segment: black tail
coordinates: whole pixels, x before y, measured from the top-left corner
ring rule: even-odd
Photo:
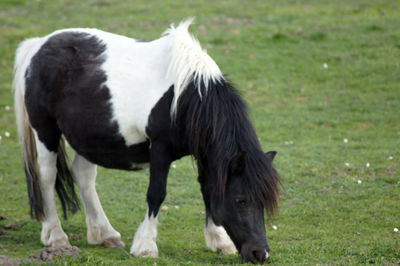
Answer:
[[[36,218],[38,221],[43,220],[44,216],[43,203],[41,190],[40,185],[40,177],[39,170],[37,162],[37,158],[36,147],[34,136],[32,130],[27,125],[26,129],[22,145],[23,145],[24,159],[24,166],[26,178],[28,195],[30,207],[30,214],[32,218]]]
[[[65,143],[63,138],[61,136],[57,157],[57,175],[55,187],[61,203],[63,211],[64,219],[67,219],[67,210],[73,213],[77,212],[80,208],[79,200],[77,194],[75,193],[73,177],[70,166],[70,161],[67,153],[65,149]]]

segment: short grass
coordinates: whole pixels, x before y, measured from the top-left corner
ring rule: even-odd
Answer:
[[[267,221],[266,229],[272,255],[268,262],[274,264],[400,264],[400,234],[392,230],[400,225],[400,1],[351,0],[333,1],[266,1],[262,0],[246,1],[174,1],[52,0],[1,0],[0,5],[0,136],[0,214],[8,217],[8,221],[0,221],[0,230],[7,234],[0,236],[0,253],[12,257],[27,258],[29,254],[37,254],[42,247],[40,240],[40,224],[29,217],[25,184],[15,126],[11,88],[13,57],[17,44],[25,38],[44,35],[56,29],[70,27],[95,27],[144,40],[156,39],[170,23],[192,16],[198,17],[192,30],[221,68],[238,87],[251,109],[251,115],[264,149],[279,151],[275,163],[283,178],[285,190],[281,198],[279,215]],[[121,233],[127,246],[124,250],[87,245],[84,213],[80,212],[63,223],[64,230],[74,238],[70,242],[82,249],[81,259],[59,259],[58,264],[190,264],[195,265],[218,264],[241,264],[239,257],[216,254],[206,248],[203,237],[203,206],[193,163],[189,157],[176,162],[176,168],[170,171],[168,193],[165,203],[170,209],[161,213],[158,242],[160,259],[138,259],[127,256],[131,240],[146,211],[145,196],[148,180],[148,171],[134,173],[103,169],[99,170],[97,188],[105,210],[111,222]],[[8,222],[18,223],[19,227],[13,231],[1,228]]]

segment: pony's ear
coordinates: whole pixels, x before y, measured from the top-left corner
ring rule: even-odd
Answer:
[[[232,163],[232,173],[236,175],[240,174],[243,170],[245,166],[245,161],[247,156],[246,152],[242,151],[241,151],[236,154],[237,155],[233,158]]]
[[[277,153],[276,151],[268,151],[270,152],[266,152],[265,154],[268,159],[272,162]]]

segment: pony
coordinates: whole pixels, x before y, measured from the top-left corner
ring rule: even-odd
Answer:
[[[27,39],[20,44],[16,52],[14,79],[16,118],[23,154],[31,216],[42,222],[41,241],[44,245],[59,247],[70,246],[68,237],[62,228],[56,209],[55,190],[60,200],[65,219],[68,211],[74,212],[79,209],[79,201],[74,189],[75,183],[79,189],[86,217],[88,243],[124,247],[120,233],[113,228],[104,212],[95,188],[97,165],[108,168],[131,170],[150,168],[150,179],[147,195],[148,210],[134,237],[130,253],[138,257],[158,257],[158,249],[156,244],[158,215],[160,206],[165,198],[168,172],[172,161],[191,154],[197,163],[199,181],[206,211],[204,231],[206,243],[211,250],[226,253],[239,252],[244,261],[264,262],[271,252],[266,239],[264,211],[271,215],[278,206],[280,178],[272,163],[276,151],[264,153],[249,117],[246,105],[236,89],[225,77],[217,65],[188,30],[192,22],[191,18],[180,23],[176,28],[173,24],[159,39],[146,42],[92,28],[75,28],[58,30],[44,37]],[[71,146],[75,153],[73,163],[69,163],[65,142]]]

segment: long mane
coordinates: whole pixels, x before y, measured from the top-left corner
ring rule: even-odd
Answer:
[[[197,82],[190,82],[178,102],[178,119],[184,126],[190,152],[196,158],[200,174],[205,172],[207,176],[216,178],[213,195],[220,199],[223,198],[232,166],[232,161],[239,152],[245,152],[246,156],[242,187],[247,195],[254,201],[263,205],[269,214],[273,213],[278,204],[280,181],[279,175],[262,150],[254,129],[249,119],[246,105],[235,88],[228,81],[223,80],[216,82],[210,82],[206,91],[205,86],[197,87]],[[202,97],[200,98],[197,91],[202,90]]]
[[[270,214],[277,208],[280,180],[279,175],[272,166],[272,162],[268,160],[262,150],[254,129],[248,117],[247,107],[237,91],[224,77],[216,63],[201,47],[199,43],[188,31],[192,18],[179,24],[177,28],[173,26],[164,33],[171,38],[171,62],[168,69],[168,74],[174,81],[174,98],[171,105],[172,120],[182,129],[190,152],[197,160],[199,173],[204,173],[215,178],[215,186],[212,194],[219,199],[223,198],[231,169],[232,160],[240,152],[247,153],[242,183],[246,194],[254,201],[262,204]]]

